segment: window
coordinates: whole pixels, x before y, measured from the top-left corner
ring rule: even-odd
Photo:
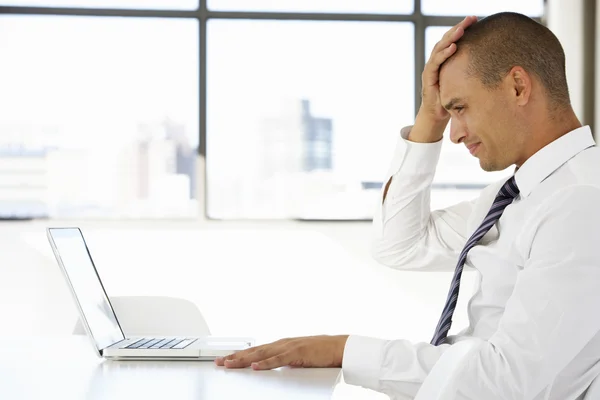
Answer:
[[[198,22],[193,19],[165,20],[161,19],[78,17],[5,16],[0,19],[0,52],[4,60],[0,65],[0,156],[0,217],[106,218],[125,217],[197,217],[195,162],[198,144]]]
[[[372,0],[368,1],[360,0],[280,0],[276,1],[266,0],[208,0],[208,8],[212,10],[245,11],[268,11],[291,12],[313,12],[317,13],[321,12],[340,13],[356,13],[411,14],[414,8],[413,0]]]
[[[198,8],[198,0],[50,0],[3,0],[0,5],[13,6],[46,7],[60,7],[67,8],[71,7],[92,8],[139,9],[162,9],[185,10],[194,10]]]
[[[506,11],[518,12],[533,17],[542,17],[544,9],[544,0],[493,0],[481,1],[457,0],[450,2],[443,0],[421,0],[422,13],[427,15],[450,16],[457,16],[472,15],[483,16]]]
[[[420,100],[420,75],[431,47],[447,28],[460,21],[465,14],[485,15],[502,10],[520,11],[539,19],[543,12],[543,0],[444,3],[436,0],[313,1],[215,0],[0,0],[0,107],[0,218],[197,218],[201,213],[213,219],[245,219],[370,220],[401,128],[412,123]],[[499,177],[480,171],[477,162],[460,147],[445,142],[432,196],[432,207],[441,207],[475,196],[481,187]]]
[[[378,191],[362,190],[362,183],[380,179],[388,164],[400,121],[410,121],[414,115],[414,62],[406,60],[406,54],[414,54],[413,27],[411,23],[282,21],[240,21],[216,20],[208,24],[208,100],[207,161],[208,215],[214,218],[268,218],[345,219],[370,218]]]

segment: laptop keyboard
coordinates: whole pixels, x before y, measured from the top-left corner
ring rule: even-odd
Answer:
[[[127,346],[122,347],[128,349],[183,349],[185,348],[197,340],[193,338],[142,338],[133,343],[132,343]]]

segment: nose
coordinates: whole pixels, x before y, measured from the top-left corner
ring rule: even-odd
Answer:
[[[451,118],[450,125],[450,138],[452,142],[456,144],[460,143],[464,140],[467,135],[467,131],[463,124],[455,118]]]

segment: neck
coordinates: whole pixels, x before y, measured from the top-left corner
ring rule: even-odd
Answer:
[[[553,112],[549,117],[548,115],[533,123],[529,143],[526,147],[527,149],[521,161],[515,164],[519,167],[535,153],[552,142],[570,132],[582,126],[581,122],[577,118],[571,107],[566,110]]]

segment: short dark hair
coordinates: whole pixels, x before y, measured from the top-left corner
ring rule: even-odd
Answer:
[[[479,78],[484,85],[490,87],[496,87],[515,65],[524,68],[528,73],[533,74],[540,80],[545,89],[552,108],[559,108],[571,105],[570,101],[565,69],[565,56],[564,51],[557,37],[545,26],[524,15],[510,12],[503,12],[486,17],[467,28],[463,36],[457,43],[460,53],[464,49],[468,51],[469,59],[469,73]]]

